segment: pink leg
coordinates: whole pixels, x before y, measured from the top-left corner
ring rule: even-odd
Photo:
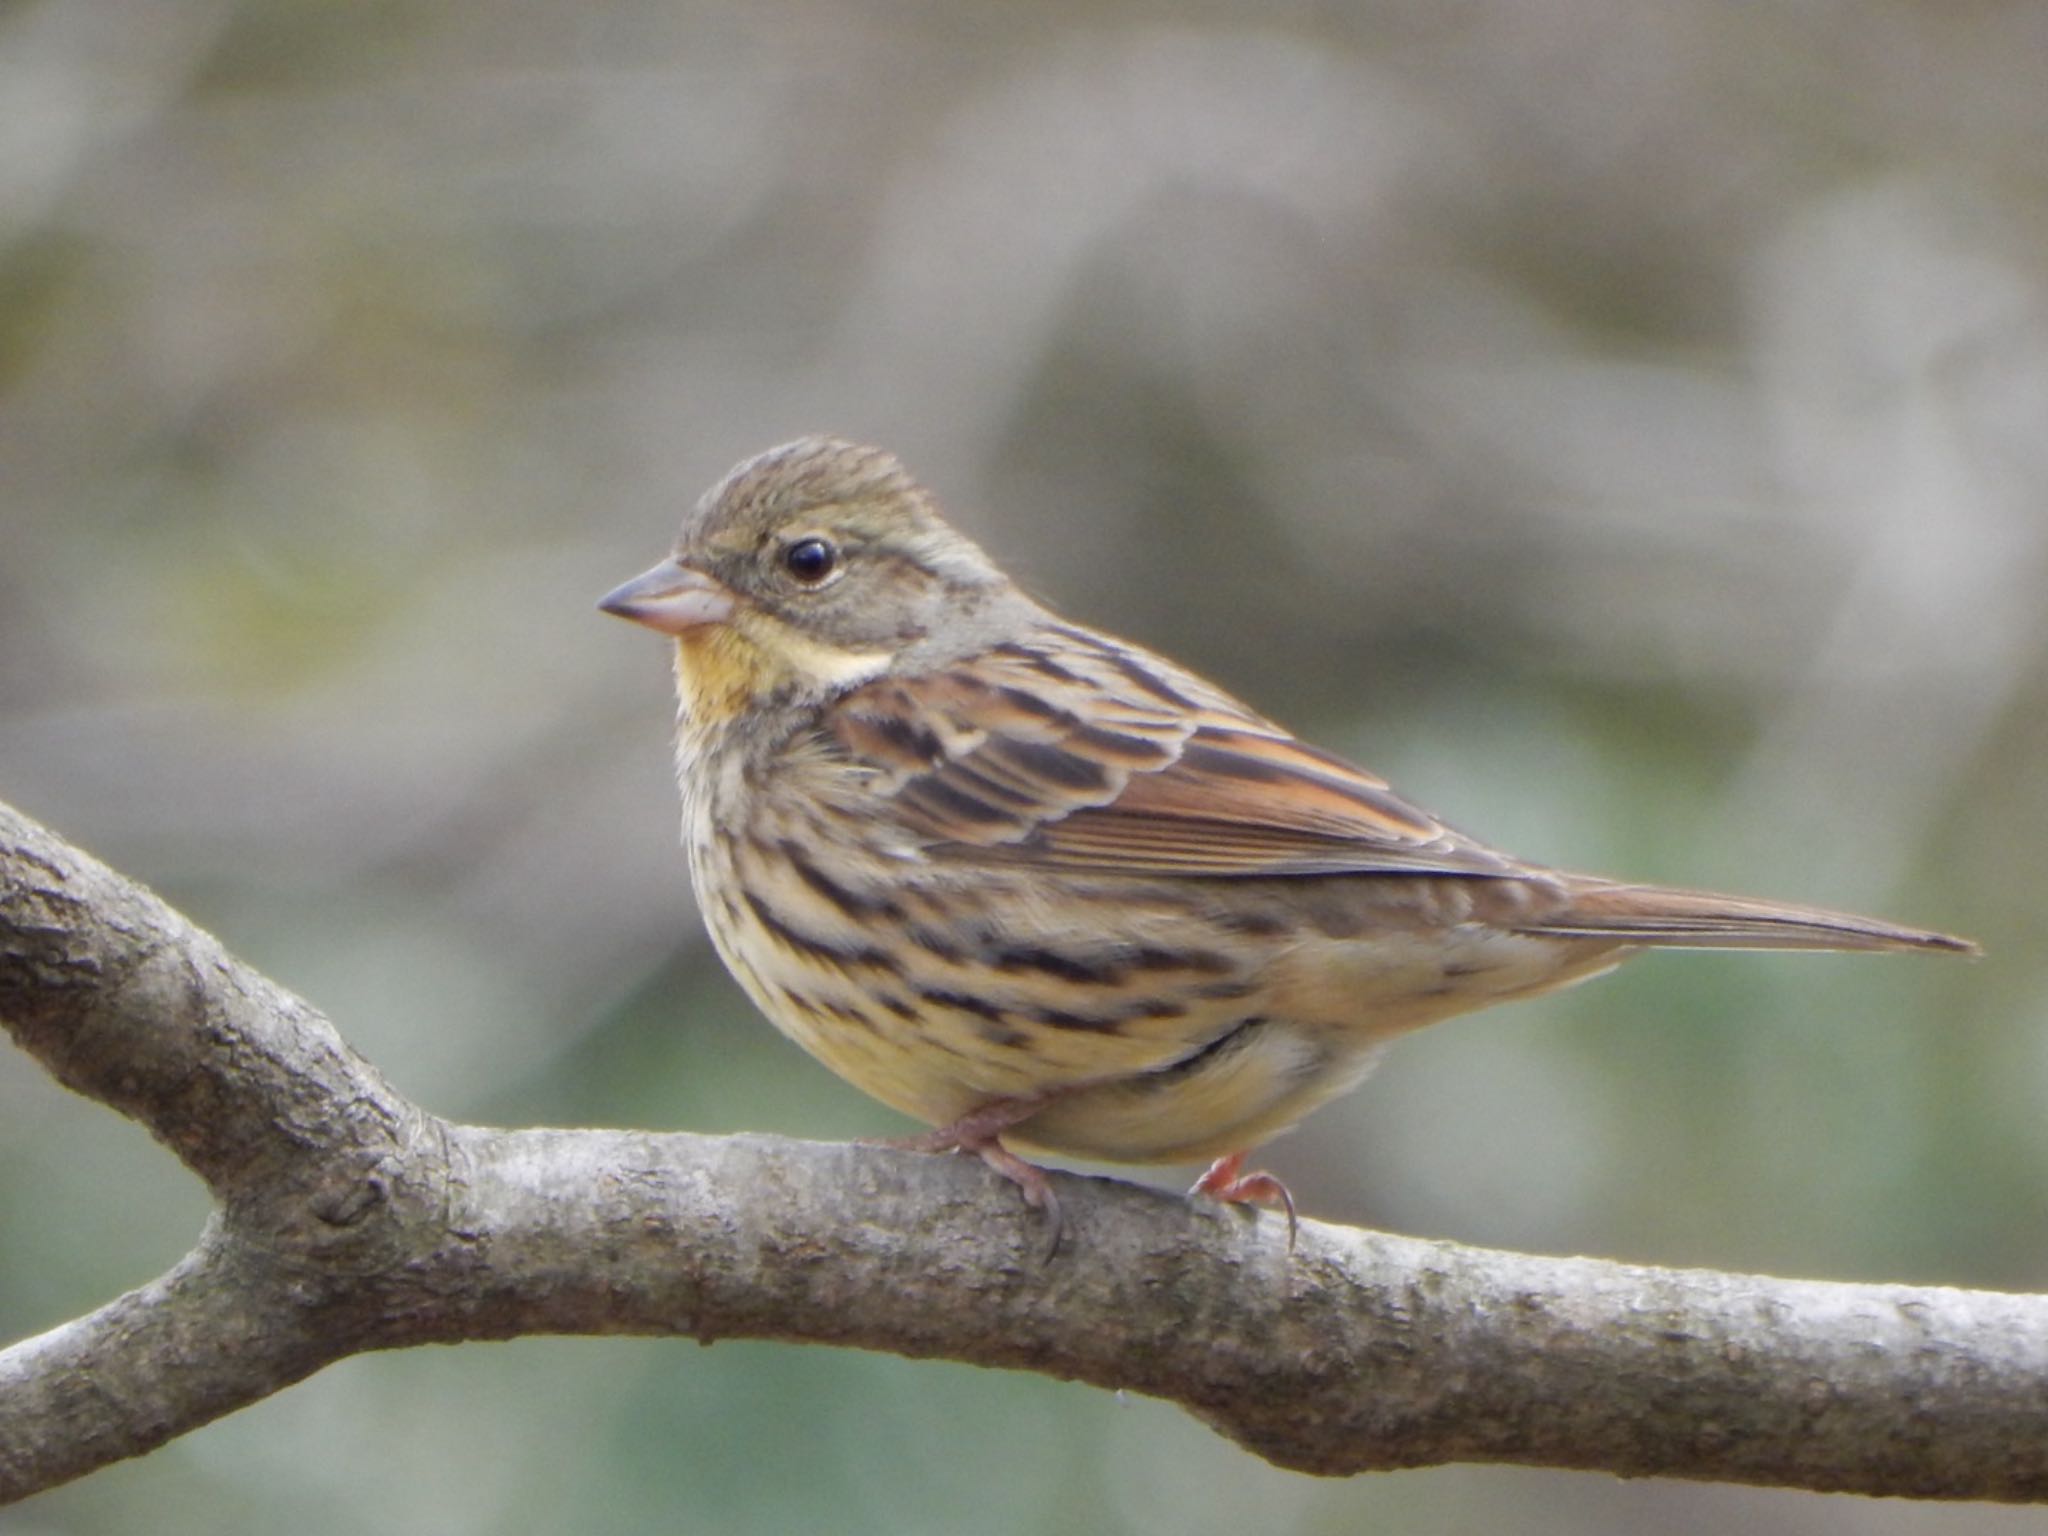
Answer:
[[[1227,1204],[1256,1203],[1283,1209],[1287,1215],[1290,1251],[1294,1247],[1298,1231],[1298,1219],[1294,1200],[1289,1190],[1276,1176],[1264,1171],[1241,1172],[1249,1151],[1239,1151],[1217,1159],[1191,1187],[1190,1195],[1201,1194]]]
[[[1058,1200],[1045,1171],[1004,1148],[999,1135],[1042,1109],[1048,1095],[1026,1097],[996,1099],[975,1108],[949,1124],[918,1136],[893,1139],[884,1144],[908,1151],[971,1153],[980,1157],[987,1166],[1019,1187],[1027,1204],[1043,1214],[1050,1227],[1050,1242],[1045,1255],[1049,1259],[1058,1251],[1063,1231],[1063,1217]]]

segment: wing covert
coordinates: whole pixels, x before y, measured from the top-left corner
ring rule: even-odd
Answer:
[[[1385,782],[1296,738],[1216,688],[1159,657],[1068,625],[1050,625],[926,676],[879,679],[836,702],[824,728],[834,747],[866,771],[865,804],[883,803],[930,857],[986,859],[1126,875],[1242,877],[1360,873],[1508,874],[1520,866],[1454,831],[1395,794]]]

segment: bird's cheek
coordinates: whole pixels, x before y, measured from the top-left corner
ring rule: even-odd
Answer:
[[[747,611],[736,614],[730,627],[740,641],[752,649],[758,657],[759,687],[795,685],[801,692],[827,694],[853,687],[884,674],[894,655],[888,649],[867,650],[852,648],[814,637],[801,628],[764,612]]]

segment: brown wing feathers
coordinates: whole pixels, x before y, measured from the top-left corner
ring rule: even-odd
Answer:
[[[849,694],[835,706],[830,731],[839,748],[877,773],[878,798],[935,856],[1010,861],[1110,874],[1222,878],[1413,874],[1542,880],[1565,904],[1529,917],[1526,932],[1672,947],[1973,950],[1966,941],[1835,912],[1553,872],[1516,861],[1454,831],[1397,795],[1381,780],[1298,739],[1172,663],[1066,625],[1053,625],[927,676],[879,680]]]
[[[1256,876],[1426,870],[1438,873],[1507,873],[1512,862],[1456,834],[1394,794],[1383,782],[1295,739],[1215,689],[1161,660],[1081,640],[1085,633],[1063,627],[1044,633],[1036,644],[1009,643],[929,676],[877,681],[848,695],[835,707],[832,731],[841,748],[882,774],[880,786],[896,814],[940,851],[1126,874]],[[1056,702],[1042,685],[1057,682]]]

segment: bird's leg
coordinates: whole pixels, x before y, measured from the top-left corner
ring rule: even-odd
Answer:
[[[1050,1242],[1045,1256],[1049,1259],[1058,1251],[1063,1231],[1063,1214],[1048,1177],[1042,1169],[1009,1151],[1000,1140],[1001,1133],[1036,1114],[1053,1095],[1040,1094],[993,1099],[971,1110],[948,1124],[918,1136],[892,1139],[882,1144],[905,1150],[971,1153],[980,1157],[987,1166],[1019,1188],[1027,1205],[1041,1212],[1050,1226]]]
[[[1239,1151],[1216,1159],[1189,1190],[1190,1195],[1204,1195],[1227,1204],[1254,1203],[1284,1209],[1288,1221],[1289,1249],[1293,1250],[1298,1232],[1298,1220],[1295,1203],[1290,1191],[1275,1175],[1263,1171],[1241,1172],[1249,1151]]]

